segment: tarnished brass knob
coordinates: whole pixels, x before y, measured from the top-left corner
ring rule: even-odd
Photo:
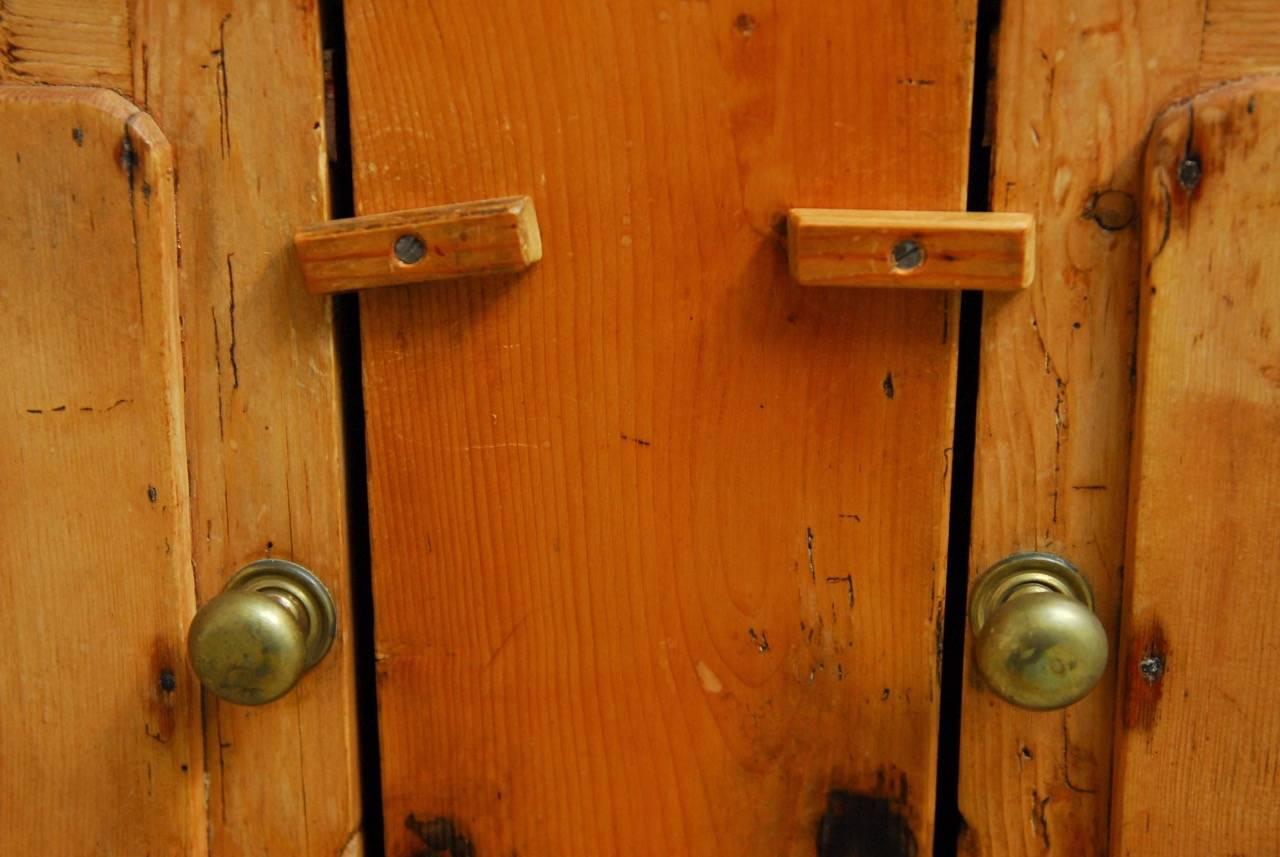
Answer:
[[[323,583],[304,567],[284,560],[268,559],[255,562],[236,572],[223,591],[198,610],[188,632],[188,649],[192,666],[205,688],[228,702],[246,705],[266,704],[284,695],[328,652],[336,631],[336,613],[331,596]]]
[[[1045,553],[1028,553],[1012,555],[990,568],[976,584],[970,600],[970,616],[975,638],[975,664],[991,690],[1008,702],[1028,709],[1047,710],[1065,708],[1087,695],[1099,681],[1108,662],[1108,644],[1104,628],[1094,613],[1093,591],[1077,569],[1061,557]]]

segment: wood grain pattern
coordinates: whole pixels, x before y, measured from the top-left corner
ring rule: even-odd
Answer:
[[[1188,96],[1209,80],[1280,67],[1280,23],[1257,2],[1251,27],[1222,28],[1246,0],[1180,0],[1163,4],[1090,0],[1067,5],[1018,0],[1004,4],[999,34],[995,97],[993,209],[1032,212],[1037,222],[1037,278],[1025,294],[985,296],[970,568],[974,576],[1008,553],[1035,548],[1060,553],[1079,565],[1098,595],[1100,617],[1114,641],[1118,621],[1129,469],[1129,429],[1139,270],[1138,221],[1142,145],[1155,114],[1170,99]],[[1019,712],[978,687],[971,668],[964,699],[960,806],[968,825],[961,852],[984,857],[1049,854],[1076,857],[1106,853],[1114,689],[1109,676],[1089,698],[1059,714]]]
[[[1254,74],[1274,73],[1280,66],[1280,49],[1277,45],[1277,38],[1280,34],[1280,5],[1272,0],[1203,0],[1204,11],[1199,60],[1199,83],[1202,88],[1219,82]]]
[[[1148,144],[1143,201],[1143,271],[1132,494],[1126,567],[1112,855],[1273,854],[1280,845],[1280,686],[1268,679],[1266,667],[1280,648],[1280,629],[1275,620],[1275,558],[1280,552],[1280,442],[1280,246],[1274,240],[1280,225],[1280,80],[1273,78],[1220,88],[1173,108],[1157,121]]]
[[[1013,213],[949,212],[896,212],[831,209],[793,209],[789,212],[787,234],[789,266],[793,279],[804,285],[935,289],[1016,290],[1026,288],[1034,271],[1034,221],[1030,216]],[[909,241],[920,251],[904,261],[894,259],[895,249]]]
[[[526,196],[439,206],[332,221],[303,228],[294,237],[294,246],[306,286],[314,294],[327,294],[401,284],[520,272],[542,257],[541,239],[532,200]],[[406,238],[417,239],[417,258],[401,258],[398,242]]]
[[[392,857],[432,850],[483,854],[700,855],[925,854],[931,846],[957,299],[950,293],[804,289],[791,282],[778,225],[793,205],[964,209],[974,8],[921,2],[499,2],[489,4],[355,0],[346,4],[357,197],[361,211],[380,211],[533,190],[547,253],[526,275],[362,293],[385,809]]]
[[[196,580],[200,599],[216,596],[227,577],[246,561],[268,554],[298,559],[323,577],[347,617],[349,569],[344,470],[333,324],[328,301],[306,294],[289,246],[294,230],[329,214],[318,7],[256,0],[222,0],[180,5],[147,0],[0,0],[0,78],[36,84],[99,83],[131,95],[153,113],[172,143],[179,167],[180,267]],[[284,702],[253,713],[211,701],[205,713],[210,844],[217,855],[362,854],[351,654],[345,625],[331,653]]]
[[[0,87],[0,344],[0,521],[0,619],[7,643],[0,678],[0,853],[203,854],[205,844],[199,684],[186,668],[184,633],[194,607],[179,338],[173,160],[169,145],[150,118],[120,96],[100,89]]]
[[[223,0],[181,5],[155,0],[138,7],[134,51],[136,88],[173,142],[179,169],[179,220],[182,243],[181,285],[196,568],[200,601],[218,595],[228,577],[249,560],[271,555],[301,562],[325,581],[339,606],[340,628],[332,651],[284,700],[254,711],[207,698],[205,713],[212,851],[219,856],[335,854],[361,848],[348,575],[347,513],[338,381],[330,300],[307,294],[290,244],[297,228],[329,216],[319,13],[313,4]]]
[[[132,93],[133,54],[132,47],[133,3],[129,0],[0,0],[0,83],[19,82],[73,84],[107,87],[128,95]]]

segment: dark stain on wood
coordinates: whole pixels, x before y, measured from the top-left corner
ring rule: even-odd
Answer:
[[[1163,692],[1163,682],[1168,668],[1169,646],[1160,622],[1156,620],[1145,625],[1132,637],[1124,666],[1126,673],[1123,723],[1126,730],[1149,732],[1154,726],[1158,718],[1158,708]]]
[[[908,785],[905,774],[895,771],[892,776],[880,771],[877,786],[870,795],[836,788],[828,792],[826,807],[818,823],[816,839],[816,857],[918,857],[920,847],[906,817]]]
[[[151,657],[151,674],[160,677],[148,697],[144,730],[147,736],[158,743],[167,744],[175,733],[177,724],[177,707],[181,704],[185,705],[184,695],[177,693],[176,672],[173,665],[180,662],[173,642],[163,637],[157,637],[152,644]]]
[[[475,847],[456,821],[446,816],[437,816],[424,821],[417,818],[415,814],[410,813],[405,820],[405,825],[426,847],[412,852],[411,857],[476,857]]]

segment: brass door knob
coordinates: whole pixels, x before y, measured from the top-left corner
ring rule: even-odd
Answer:
[[[226,701],[244,705],[261,705],[285,695],[328,651],[336,633],[336,612],[332,598],[323,583],[304,567],[284,560],[268,559],[255,562],[235,573],[223,592],[198,609],[189,629],[188,650],[193,668],[205,688]]]
[[[1063,558],[1047,553],[1024,553],[1011,556],[991,567],[978,581],[970,598],[970,616],[975,638],[975,664],[987,684],[998,696],[1017,706],[1037,710],[1065,708],[1087,695],[1101,678],[1108,662],[1108,645],[1105,630],[1095,614],[1092,590],[1078,570]]]

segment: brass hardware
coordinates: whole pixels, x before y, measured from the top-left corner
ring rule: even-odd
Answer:
[[[1037,711],[1065,708],[1087,695],[1099,681],[1108,663],[1108,645],[1105,630],[1094,613],[1094,598],[1089,584],[1074,566],[1061,557],[1046,553],[1019,553],[1006,558],[990,568],[977,582],[970,598],[970,618],[975,637],[975,664],[990,688],[1000,697],[1015,705]]]
[[[262,705],[285,695],[328,651],[336,634],[336,612],[332,598],[323,583],[304,567],[284,560],[262,559],[241,569],[228,582],[223,592],[201,607],[193,619],[188,636],[188,650],[193,668],[205,687],[224,700],[243,705]]]

